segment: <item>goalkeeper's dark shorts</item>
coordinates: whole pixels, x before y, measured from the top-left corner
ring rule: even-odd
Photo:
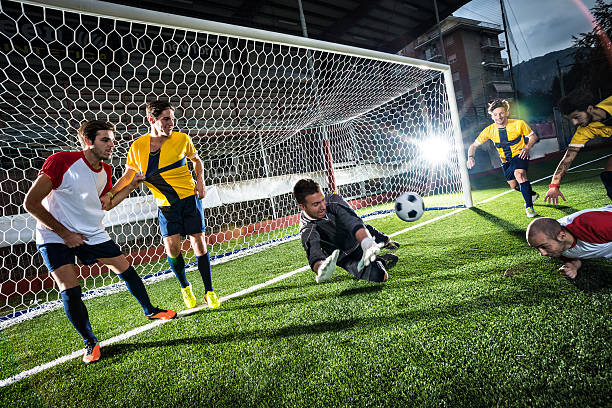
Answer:
[[[363,255],[363,252],[359,246],[358,248],[348,255],[339,260],[338,265],[346,270],[355,277],[355,278],[372,282],[382,282],[385,280],[386,270],[382,262],[378,260],[371,263],[360,272],[358,272],[358,265]]]

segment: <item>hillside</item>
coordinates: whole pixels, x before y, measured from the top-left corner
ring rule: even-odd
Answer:
[[[523,94],[531,94],[541,92],[547,93],[551,88],[553,80],[558,75],[556,61],[559,60],[564,73],[571,69],[567,65],[573,62],[573,54],[577,48],[571,47],[566,49],[552,52],[523,62],[514,67],[513,71],[517,87]]]

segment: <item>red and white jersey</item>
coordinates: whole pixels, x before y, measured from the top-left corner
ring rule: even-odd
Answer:
[[[83,235],[89,239],[85,243],[92,245],[108,241],[110,237],[103,227],[102,222],[105,212],[101,207],[100,196],[110,190],[112,170],[108,164],[101,163],[102,167],[96,170],[89,163],[82,152],[65,152],[55,153],[46,159],[38,175],[44,174],[51,179],[53,190],[42,202],[43,206],[63,225],[69,230]],[[37,221],[36,234],[36,244],[51,243],[64,243],[63,238]]]
[[[577,212],[558,220],[561,225],[565,226],[574,237],[575,241],[574,245],[570,248],[562,253],[564,257],[584,259],[593,258],[612,258],[612,205],[596,209],[588,209]]]

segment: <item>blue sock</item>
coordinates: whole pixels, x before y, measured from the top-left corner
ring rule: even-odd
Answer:
[[[612,200],[612,171],[603,171],[600,175],[600,177],[606,189],[608,197]]]
[[[531,207],[533,206],[532,195],[532,190],[531,185],[529,181],[525,181],[525,182],[519,184],[520,188],[520,191],[523,196],[525,203],[525,207]]]
[[[189,283],[186,276],[185,265],[184,259],[180,253],[179,256],[175,258],[168,256],[167,257],[168,262],[170,266],[170,268],[173,272],[178,280],[181,287],[182,288],[189,286]]]
[[[92,330],[89,319],[87,309],[81,297],[81,286],[77,286],[60,292],[65,312],[69,320],[77,331],[83,338],[85,343],[97,343],[98,341]]]
[[[137,300],[140,304],[144,311],[145,315],[147,315],[154,312],[155,309],[152,305],[143,282],[134,269],[131,265],[127,270],[122,273],[118,275],[126,284],[129,291]]]
[[[210,257],[208,251],[205,255],[196,257],[198,269],[201,275],[205,288],[205,292],[213,291],[211,272]]]

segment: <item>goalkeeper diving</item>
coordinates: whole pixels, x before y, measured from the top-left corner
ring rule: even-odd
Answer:
[[[399,243],[392,241],[389,237],[370,225],[365,224],[362,220],[344,199],[336,194],[330,194],[324,195],[319,184],[311,179],[300,179],[294,187],[294,196],[301,210],[300,219],[300,230],[301,240],[311,267],[316,274],[315,280],[318,284],[328,280],[332,277],[337,265],[346,270],[356,278],[373,282],[385,282],[388,277],[387,269],[392,267],[398,262],[398,257],[392,253],[380,254],[381,248],[393,250],[399,248]]]

